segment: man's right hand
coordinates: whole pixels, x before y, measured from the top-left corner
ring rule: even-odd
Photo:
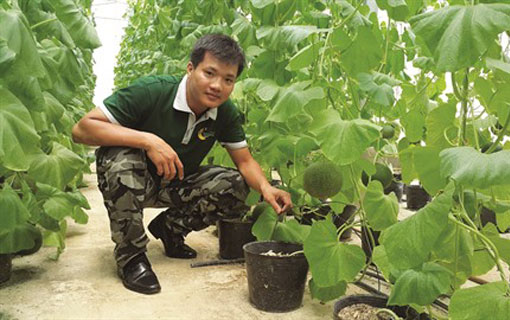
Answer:
[[[177,175],[181,181],[184,177],[184,170],[183,165],[174,149],[169,145],[165,141],[159,137],[151,133],[147,133],[147,145],[146,149],[147,155],[157,168],[157,174],[163,177],[168,180],[172,180]]]

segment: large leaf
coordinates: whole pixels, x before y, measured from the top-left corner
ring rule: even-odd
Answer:
[[[15,52],[8,47],[7,43],[4,39],[0,38],[0,74],[10,67],[15,60],[16,54]]]
[[[384,246],[389,260],[396,267],[400,269],[406,269],[418,266],[427,261],[429,255],[447,224],[449,211],[451,206],[453,190],[453,186],[449,185],[444,192],[423,208],[413,215],[405,219],[383,231],[380,241]]]
[[[471,147],[456,147],[443,150],[440,154],[441,164],[441,177],[453,179],[466,187],[478,188],[483,189],[493,186],[510,184],[510,156],[510,150],[505,150],[490,154],[483,154]]]
[[[266,48],[273,50],[280,50],[286,48],[290,49],[294,47],[310,35],[321,31],[314,26],[284,26],[274,27],[264,26],[257,29],[256,34],[258,40],[263,42]]]
[[[291,58],[287,67],[288,70],[295,71],[303,68],[308,67],[318,58],[319,48],[318,44],[310,44],[302,49]]]
[[[507,293],[507,287],[504,282],[498,282],[490,283],[474,287],[457,290],[453,295],[450,302],[449,315],[452,320],[484,320],[489,318],[492,320],[508,320],[510,313],[510,298]]]
[[[34,245],[34,241],[35,237],[39,231],[33,226],[27,223],[30,216],[30,214],[18,195],[13,189],[6,185],[0,192],[0,254],[14,253],[20,250],[32,248]]]
[[[399,81],[394,79],[387,75],[376,72],[371,74],[363,73],[358,74],[358,78],[360,82],[359,86],[361,90],[368,92],[369,96],[373,99],[373,101],[384,106],[390,106],[394,104],[395,98],[393,90],[393,87],[401,83]]]
[[[409,9],[407,5],[405,0],[377,0],[378,7],[382,9],[387,11],[390,18],[401,21],[405,20],[409,13]],[[412,2],[421,2],[416,0],[409,0]]]
[[[296,220],[292,219],[281,223],[277,223],[271,240],[286,242],[302,244],[308,236],[310,231],[311,227],[307,225],[303,225],[299,224]]]
[[[280,89],[282,90],[276,102],[267,119],[269,121],[280,122],[284,122],[290,118],[303,112],[303,108],[309,103],[314,100],[323,99],[324,97],[324,90],[320,87],[314,87],[306,89],[306,84],[302,83],[297,83],[285,89]]]
[[[28,111],[22,103],[8,90],[0,86],[0,164],[9,169],[17,171],[25,171],[29,168],[30,162],[30,157],[38,152],[37,145],[38,147],[40,138],[36,133],[32,119]]]
[[[337,284],[327,287],[319,287],[315,282],[313,278],[309,280],[309,286],[312,298],[317,299],[323,302],[326,302],[337,298],[345,293],[347,289],[347,281],[341,281]]]
[[[433,251],[435,257],[437,257],[441,264],[449,269],[452,273],[455,282],[453,284],[456,288],[463,284],[472,273],[472,266],[471,261],[474,251],[473,237],[467,231],[456,224],[449,222],[447,228],[444,230],[439,238]]]
[[[448,129],[455,127],[455,121],[456,105],[453,103],[449,103],[447,104],[441,104],[436,108],[429,113],[426,118],[426,125],[427,129],[426,142],[427,146],[431,146],[443,149],[451,147],[450,143],[445,139],[445,134],[449,133]],[[452,136],[448,135],[448,138],[453,138]],[[454,129],[453,131],[455,134],[456,132]]]
[[[382,185],[379,181],[373,180],[368,185],[366,193],[363,202],[369,225],[375,230],[378,231],[383,230],[396,223],[399,210],[399,207],[397,199],[394,193],[385,196]]]
[[[0,38],[5,40],[9,49],[16,54],[16,59],[21,68],[34,77],[40,77],[44,75],[45,71],[43,67],[36,48],[36,44],[27,22],[21,12],[13,10],[6,11],[0,10],[0,21],[2,21],[2,28],[0,28]]]
[[[76,44],[80,47],[90,49],[94,49],[100,47],[101,43],[92,22],[88,19],[78,5],[72,0],[55,0],[50,2],[55,11],[55,13],[68,29],[69,33]]]
[[[80,208],[90,209],[87,199],[78,191],[72,192],[63,192],[49,185],[38,183],[37,182],[38,194],[36,195],[39,200],[44,201],[43,207],[46,214],[52,218],[58,221],[62,220],[64,217],[69,216],[73,218],[76,222],[83,224],[87,222],[88,216]]]
[[[454,71],[471,66],[485,53],[496,38],[498,34],[508,29],[510,22],[510,4],[478,4],[473,6],[446,6],[441,9],[421,14],[410,19],[413,31],[419,36],[423,38],[428,47],[433,54],[436,62],[438,71]]]
[[[368,72],[378,66],[383,56],[382,49],[382,45],[380,39],[376,37],[371,29],[367,27],[361,27],[359,30],[357,35],[352,44],[341,57],[341,61],[343,66],[352,77],[357,77],[358,74],[362,72]]]
[[[330,219],[324,219],[326,220],[314,222],[308,238],[304,241],[304,252],[309,263],[313,278],[317,285],[321,287],[329,287],[337,285],[341,281],[352,281],[365,264],[365,255],[359,246],[342,243],[339,242],[337,236],[337,229]]]
[[[311,131],[316,134],[319,143],[325,155],[339,165],[346,165],[358,160],[366,149],[370,146],[372,142],[378,139],[380,135],[380,127],[364,119],[346,120],[341,120],[336,110],[328,109],[315,116],[314,123]]]
[[[430,147],[412,146],[400,152],[399,156],[402,166],[402,170],[403,182],[410,183],[413,179],[418,178],[425,189],[429,194],[434,195],[439,190],[443,188],[446,184],[446,179],[442,178],[439,173],[440,166],[439,149],[435,147]]]
[[[423,264],[421,270],[416,270],[410,269],[403,272],[396,281],[394,287],[391,292],[388,303],[390,305],[403,305],[416,304],[422,306],[430,305],[439,295],[448,292],[450,285],[450,274],[449,270],[435,263],[429,263],[431,262]]]
[[[38,155],[31,164],[29,170],[29,174],[35,181],[47,184],[64,191],[65,187],[83,167],[85,163],[78,155],[54,141],[51,153],[47,155],[45,154]]]

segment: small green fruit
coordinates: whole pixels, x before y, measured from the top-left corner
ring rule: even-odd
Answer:
[[[386,139],[390,139],[394,137],[395,133],[395,128],[391,125],[384,125],[381,131],[382,135],[382,137]]]
[[[341,190],[342,184],[342,174],[338,167],[329,161],[321,161],[314,163],[305,169],[303,179],[303,188],[312,196],[321,199],[327,199],[337,194]]]

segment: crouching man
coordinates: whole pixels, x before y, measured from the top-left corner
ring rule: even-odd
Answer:
[[[119,90],[104,100],[104,105],[89,112],[72,128],[74,142],[101,147],[96,150],[98,183],[109,215],[112,239],[115,243],[114,255],[117,263],[118,273],[126,288],[140,293],[149,294],[160,292],[161,287],[145,253],[148,240],[143,223],[143,207],[162,207],[167,208],[149,223],[148,230],[156,238],[162,240],[167,257],[186,259],[196,258],[197,252],[184,243],[185,236],[192,231],[200,231],[220,219],[237,217],[248,210],[244,202],[250,187],[261,193],[266,201],[280,214],[293,206],[289,194],[270,185],[266,179],[259,165],[251,156],[241,124],[241,115],[229,98],[237,79],[244,67],[245,59],[242,50],[234,40],[225,35],[211,34],[200,38],[193,48],[185,77],[163,75],[140,78],[128,87]],[[225,147],[238,170],[216,166],[199,166],[217,140]]]

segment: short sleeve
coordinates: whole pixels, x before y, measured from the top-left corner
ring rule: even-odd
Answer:
[[[118,90],[104,100],[104,108],[101,108],[111,122],[119,124],[126,127],[135,128],[137,124],[146,119],[152,108],[151,109],[152,100],[147,86],[149,85],[146,81],[138,80],[129,86]]]
[[[242,126],[242,116],[241,114],[234,105],[229,103],[226,107],[228,107],[224,120],[221,124],[222,131],[221,129],[216,138],[221,145],[228,149],[236,149],[243,148],[248,146],[246,139],[245,133]]]

